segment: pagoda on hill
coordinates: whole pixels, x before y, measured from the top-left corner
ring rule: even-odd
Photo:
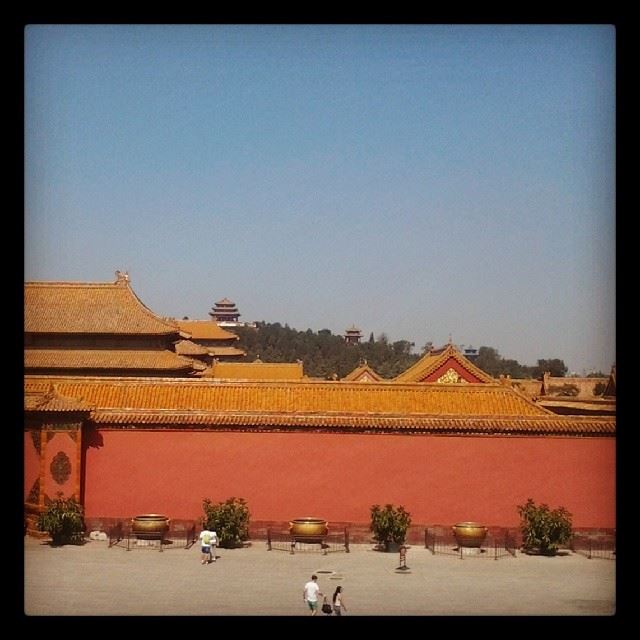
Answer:
[[[225,297],[223,299],[216,302],[209,313],[217,324],[223,326],[237,326],[240,324],[238,320],[241,314],[239,312],[235,303]]]
[[[346,329],[344,337],[345,342],[349,344],[359,344],[362,337],[362,332],[359,328],[354,325]]]

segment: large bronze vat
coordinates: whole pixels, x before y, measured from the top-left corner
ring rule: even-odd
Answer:
[[[139,539],[163,539],[165,534],[169,528],[169,518],[163,515],[157,514],[144,514],[137,516],[131,520],[132,526],[132,531]]]
[[[488,528],[476,522],[460,522],[453,526],[452,529],[457,542],[460,547],[469,547],[480,548],[488,532]]]
[[[291,535],[296,541],[314,543],[318,543],[322,542],[322,538],[328,534],[328,524],[326,520],[320,518],[308,517],[295,519],[289,522],[290,526],[289,530]]]

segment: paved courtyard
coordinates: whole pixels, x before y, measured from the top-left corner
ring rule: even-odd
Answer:
[[[161,552],[147,548],[128,551],[120,547],[109,548],[106,541],[90,541],[86,545],[54,548],[41,540],[24,538],[24,613],[33,616],[79,616],[140,615],[163,616],[217,615],[304,616],[309,613],[302,598],[302,586],[316,572],[322,592],[331,596],[337,585],[342,585],[348,616],[378,615],[391,616],[608,616],[616,612],[615,561],[585,557],[573,553],[560,557],[507,556],[499,558],[432,555],[427,549],[415,546],[407,552],[408,573],[397,573],[398,555],[375,552],[370,545],[351,545],[351,553],[336,552],[326,555],[310,552],[291,554],[285,551],[268,551],[264,541],[255,541],[248,548],[233,550],[219,549],[216,564],[201,565],[198,545],[185,549],[172,548]]]

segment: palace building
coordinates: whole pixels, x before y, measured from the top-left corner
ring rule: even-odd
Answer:
[[[577,528],[615,528],[616,416],[557,415],[539,404],[505,379],[496,380],[479,369],[451,344],[430,352],[394,380],[384,380],[364,362],[342,381],[310,380],[303,375],[302,363],[213,362],[205,374],[194,366],[198,354],[184,355],[171,351],[169,345],[191,338],[186,325],[176,326],[154,315],[134,295],[127,280],[119,277],[116,283],[26,283],[25,288],[24,466],[24,506],[30,522],[58,492],[82,501],[88,521],[129,518],[141,513],[163,513],[174,519],[199,519],[204,496],[218,502],[234,495],[248,500],[252,521],[285,523],[293,518],[312,515],[343,523],[367,523],[371,504],[403,504],[416,524],[452,524],[459,521],[480,521],[488,526],[513,527],[520,521],[515,507],[530,498],[570,510]],[[47,292],[53,288],[64,294],[64,305]],[[168,368],[163,358],[169,358],[186,369]],[[66,351],[76,352],[70,367]],[[128,360],[117,359],[122,351],[128,351]],[[60,316],[51,315],[52,305],[59,309]]]

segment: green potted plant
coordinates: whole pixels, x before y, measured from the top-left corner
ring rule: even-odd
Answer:
[[[405,542],[407,531],[411,523],[410,513],[405,510],[403,506],[398,506],[396,509],[393,504],[388,504],[383,508],[376,504],[371,506],[370,510],[371,518],[370,530],[373,532],[373,538],[378,542],[378,546],[382,548],[386,551],[397,551],[401,545]]]
[[[249,521],[250,513],[246,501],[241,498],[230,497],[226,501],[214,504],[207,498],[203,500],[203,506],[204,514],[203,523],[206,528],[216,531],[220,547],[227,548],[241,547],[249,537]]]
[[[572,534],[572,515],[562,505],[552,511],[547,504],[536,505],[530,497],[525,504],[519,505],[517,507],[521,520],[521,529],[523,537],[523,549],[525,553],[545,555],[555,555],[559,546],[568,543]]]
[[[83,507],[73,497],[64,499],[62,492],[58,492],[57,498],[50,502],[38,518],[38,529],[47,532],[52,537],[52,546],[58,546],[66,544],[83,544],[84,538]]]

